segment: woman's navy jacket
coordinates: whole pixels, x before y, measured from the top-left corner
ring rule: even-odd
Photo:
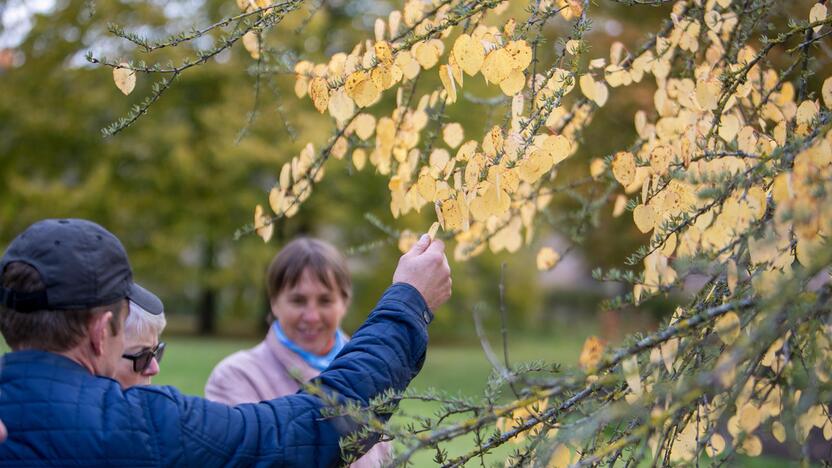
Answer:
[[[322,415],[323,400],[306,392],[269,401],[232,407],[181,394],[173,387],[134,387],[123,391],[115,380],[92,375],[83,367],[65,357],[52,353],[28,350],[9,353],[3,357],[0,372],[0,418],[8,428],[8,440],[0,446],[0,465],[14,466],[44,464],[54,465],[181,466],[337,466],[341,457],[339,438],[359,428],[352,420]],[[363,405],[387,389],[403,390],[423,365],[427,344],[427,323],[432,316],[419,292],[409,285],[395,284],[387,290],[370,316],[328,369],[312,382],[331,395]]]

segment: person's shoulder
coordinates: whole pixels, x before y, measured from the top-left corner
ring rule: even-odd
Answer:
[[[263,358],[266,351],[265,347],[265,343],[262,342],[257,345],[249,349],[237,351],[221,360],[214,368],[209,378],[209,382],[213,378],[244,374],[246,374],[254,368],[258,368],[258,364]]]

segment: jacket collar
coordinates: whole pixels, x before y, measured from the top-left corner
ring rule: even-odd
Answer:
[[[309,366],[303,358],[283,345],[277,338],[273,329],[270,326],[265,342],[268,349],[273,355],[289,372],[291,378],[297,380],[298,375],[302,380],[301,384],[309,381],[319,375],[319,371]]]
[[[11,377],[25,374],[27,376],[44,374],[49,375],[54,374],[56,368],[62,371],[75,374],[84,374],[88,376],[92,375],[85,367],[69,358],[59,354],[40,350],[23,350],[10,352],[4,355],[0,359],[0,366],[3,378]]]

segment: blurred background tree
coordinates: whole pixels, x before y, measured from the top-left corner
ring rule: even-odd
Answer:
[[[258,78],[258,66],[242,48],[219,55],[214,63],[184,75],[150,111],[153,117],[112,137],[103,138],[100,130],[126,111],[136,99],[125,99],[112,84],[112,77],[83,59],[90,48],[113,55],[126,54],[123,43],[113,39],[106,30],[110,21],[153,34],[165,34],[234,12],[236,5],[226,1],[139,2],[29,1],[0,0],[3,22],[0,73],[0,247],[29,224],[44,217],[81,217],[95,220],[117,233],[129,252],[137,278],[165,299],[173,332],[244,335],[261,333],[266,306],[263,272],[282,242],[300,234],[321,235],[348,252],[355,276],[356,299],[345,326],[352,328],[359,324],[390,277],[399,254],[396,243],[364,216],[369,214],[385,225],[393,225],[385,200],[389,198],[384,179],[337,161],[328,168],[330,183],[318,190],[297,217],[280,224],[270,245],[251,235],[235,240],[234,232],[251,221],[251,206],[264,200],[282,164],[299,152],[304,142],[325,135],[311,109],[294,98],[292,67],[299,51],[321,57],[348,46],[371,27],[362,14],[370,8],[383,13],[392,7],[384,2],[332,2],[312,16],[308,10],[298,11],[281,25],[281,50],[273,50],[277,63],[259,65],[271,74]],[[460,267],[450,314],[441,317],[437,335],[456,336],[475,303],[495,300],[500,263],[508,262],[513,282],[524,287],[509,288],[507,300],[521,327],[529,325],[521,316],[537,317],[541,297],[533,280],[537,273],[522,266],[533,259],[529,252],[478,259]],[[432,214],[410,216],[395,226],[422,228]],[[151,84],[140,78],[135,93],[147,92]],[[183,52],[175,48],[165,52],[170,59],[182,58]],[[302,27],[304,34],[290,34]]]

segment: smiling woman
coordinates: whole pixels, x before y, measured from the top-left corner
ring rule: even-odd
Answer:
[[[253,348],[235,353],[220,362],[212,372],[205,387],[205,398],[232,405],[261,401],[295,393],[300,389],[301,385],[315,377],[328,366],[349,340],[339,326],[350,304],[352,283],[345,259],[332,245],[316,239],[300,238],[289,243],[275,256],[267,272],[267,286],[271,305],[270,330],[263,342]],[[389,444],[381,442],[351,466],[356,467],[380,466],[390,456]]]

